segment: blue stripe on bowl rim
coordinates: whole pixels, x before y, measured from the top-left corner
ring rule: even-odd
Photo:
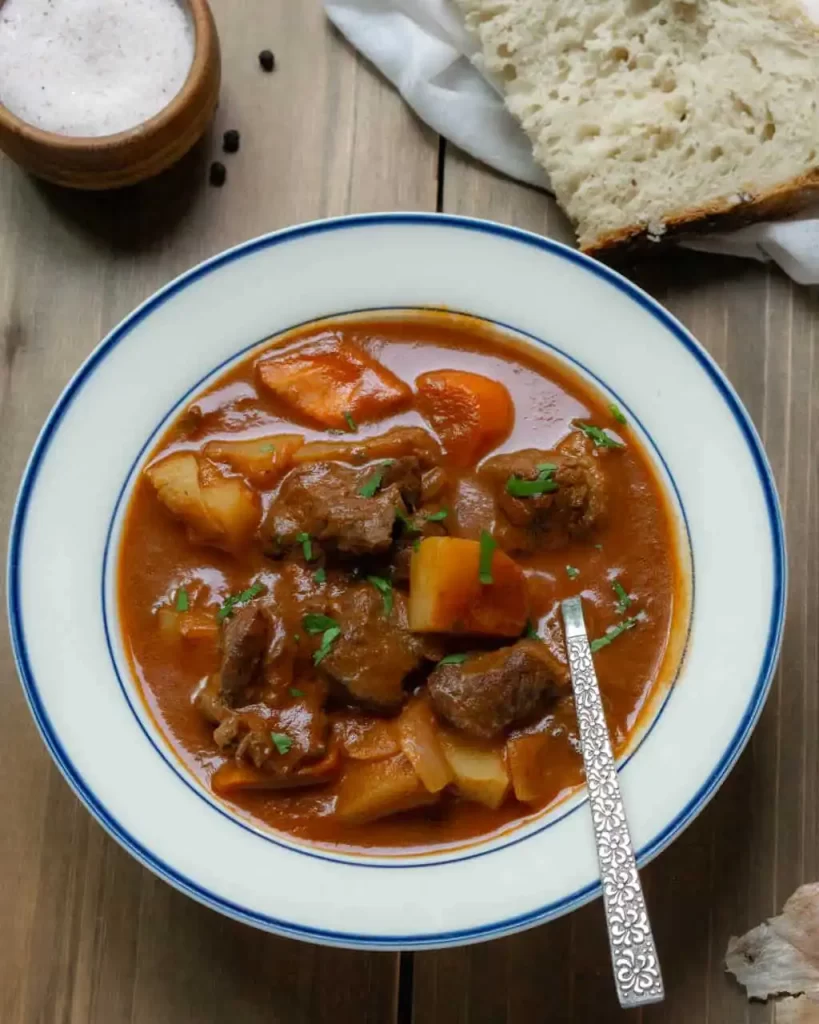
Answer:
[[[441,859],[430,853],[417,852],[411,863],[398,863],[398,855],[385,854],[380,862],[370,853],[352,851],[336,854],[315,845],[308,846],[272,830],[265,830],[240,816],[210,794],[184,765],[164,735],[158,743],[131,698],[117,659],[106,594],[109,577],[113,573],[112,542],[117,521],[135,482],[138,467],[174,418],[204,386],[214,383],[224,371],[270,340],[267,335],[231,355],[205,374],[180,397],[152,431],[129,467],[115,502],[107,531],[102,563],[100,596],[105,636],[110,660],[122,694],[144,736],[178,780],[219,814],[256,837],[294,853],[350,867],[397,869],[413,869],[454,864],[486,856],[519,844],[555,826],[588,803],[585,794],[579,801],[572,795],[553,811],[524,817],[503,832],[483,838],[484,849],[477,844],[440,851]],[[554,344],[505,322],[461,312],[452,308],[423,307],[423,312],[443,312],[467,317],[515,336],[522,337],[544,348],[578,369],[597,385],[604,396],[614,400],[643,434],[670,484],[682,522],[692,573],[691,606],[693,612],[696,576],[689,524],[679,490],[669,467],[658,446],[639,418],[619,394],[580,361]],[[685,658],[691,624],[690,614],[685,640],[676,670],[659,706],[634,747],[618,765],[618,771],[624,770],[654,729],[668,704]],[[332,314],[334,320],[370,314],[413,312],[405,307],[386,306],[355,309]],[[318,321],[312,318],[277,331],[279,337]],[[545,819],[540,826],[525,830],[539,819]],[[133,674],[129,665],[125,672],[130,678]]]
[[[696,359],[725,402],[747,444],[758,475],[768,513],[773,563],[771,612],[763,659],[750,699],[732,739],[706,781],[679,814],[637,854],[641,866],[654,857],[685,829],[713,796],[740,755],[760,715],[771,684],[782,639],[787,573],[783,522],[772,472],[758,435],[737,394],[709,354],[670,314],[639,288],[604,265],[557,242],[523,230],[483,220],[431,213],[395,213],[352,216],[308,223],[254,239],[215,256],[180,276],[149,298],[107,336],[88,357],[66,387],[48,417],[25,468],[12,518],[7,573],[7,609],[14,656],[23,689],[41,736],[66,781],[98,821],[133,856],[165,881],[198,901],[237,920],[290,937],[351,948],[392,949],[441,947],[494,938],[545,922],[584,904],[601,892],[597,881],[545,906],[517,916],[470,929],[408,936],[381,936],[323,930],[273,918],[235,904],[198,885],[153,854],[123,828],[82,779],[59,741],[40,698],[27,651],[20,609],[20,553],[29,502],[40,465],[58,425],[98,363],[141,321],[176,293],[215,270],[255,252],[312,235],[377,226],[421,226],[484,233],[527,245],[579,266],[634,301],[672,335]]]

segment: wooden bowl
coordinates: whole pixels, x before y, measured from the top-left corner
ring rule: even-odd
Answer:
[[[195,43],[193,63],[181,90],[158,114],[133,128],[115,134],[98,137],[72,137],[42,130],[20,119],[0,104],[0,150],[34,175],[63,186],[88,190],[111,189],[134,184],[157,174],[178,161],[203,135],[212,118],[218,99],[221,76],[221,60],[217,30],[207,0],[185,0],[194,25]]]

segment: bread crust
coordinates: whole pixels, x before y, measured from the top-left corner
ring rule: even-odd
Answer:
[[[810,171],[756,195],[747,193],[740,197],[723,197],[663,219],[664,231],[659,236],[646,225],[635,225],[603,236],[590,245],[581,247],[583,252],[592,256],[605,256],[617,252],[638,249],[679,240],[681,236],[717,231],[735,230],[759,221],[788,217],[801,211],[814,202],[819,202],[819,166]]]

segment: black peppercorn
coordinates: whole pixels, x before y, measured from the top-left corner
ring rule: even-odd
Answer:
[[[225,165],[217,161],[210,165],[209,180],[211,185],[217,187],[221,187],[225,184],[226,178],[226,170]]]
[[[238,131],[232,129],[224,132],[223,139],[223,150],[227,153],[237,153],[240,147],[240,135]]]
[[[259,53],[258,57],[261,68],[266,72],[272,72],[275,67],[275,58],[272,51],[265,49]]]

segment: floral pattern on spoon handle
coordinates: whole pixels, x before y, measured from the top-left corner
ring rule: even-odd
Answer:
[[[562,605],[566,641],[597,850],[616,988],[621,1005],[626,1008],[656,1003],[664,999],[663,981],[632,845],[590,645],[585,626],[580,597],[565,600]]]

